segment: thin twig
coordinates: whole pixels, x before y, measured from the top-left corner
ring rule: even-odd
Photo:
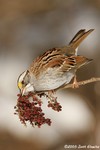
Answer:
[[[78,82],[79,87],[81,85],[86,85],[86,84],[95,82],[100,81],[100,77],[96,78],[98,77],[94,77],[90,78],[90,79]],[[73,88],[73,84],[64,84],[64,85],[56,89],[56,91],[60,89],[71,88]]]

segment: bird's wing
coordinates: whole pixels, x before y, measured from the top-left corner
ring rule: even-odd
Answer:
[[[54,68],[58,69],[58,73],[59,71],[62,72],[68,71],[74,66],[75,62],[75,59],[67,57],[67,56],[58,54],[52,55],[48,54],[50,55],[47,55],[43,57],[43,55],[39,57],[35,60],[33,62],[29,69],[29,71],[35,75],[35,76],[39,76],[40,74],[41,73],[47,70],[49,69],[47,68]]]
[[[92,59],[89,59],[83,56],[69,56],[71,57],[66,57],[63,62],[59,69],[59,73],[61,71],[62,72],[66,72],[72,69],[77,69],[84,65],[85,65],[92,61]]]
[[[79,56],[67,56],[59,54],[50,53],[49,54],[47,50],[48,55],[47,53],[47,56],[45,52],[44,55],[43,55],[39,57],[35,60],[34,61],[31,66],[30,65],[29,71],[35,75],[35,76],[39,76],[40,74],[41,73],[48,70],[48,68],[54,68],[54,70],[58,70],[58,73],[63,73],[68,71],[72,69],[76,69],[90,61],[90,59],[85,58],[87,57]]]
[[[62,52],[61,50],[56,50],[54,47],[54,49],[46,51],[44,54],[36,58],[33,62],[29,68],[29,71],[36,75],[40,74],[40,72],[41,72],[47,69],[47,68],[51,68],[56,66],[56,67],[62,64],[64,60],[65,56]]]

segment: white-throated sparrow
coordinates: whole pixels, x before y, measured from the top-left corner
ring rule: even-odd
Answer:
[[[34,92],[41,91],[51,91],[63,85],[64,84],[68,84],[71,80],[75,76],[73,84],[75,86],[77,85],[76,78],[75,74],[77,70],[78,69],[82,66],[89,63],[92,59],[89,59],[83,56],[79,56],[77,55],[77,51],[79,44],[95,29],[91,29],[87,31],[84,28],[77,33],[71,41],[68,46],[66,46],[59,48],[53,48],[47,51],[42,55],[36,58],[28,69],[21,74],[18,79],[18,87],[20,90],[23,96],[23,94],[25,94],[30,91]]]

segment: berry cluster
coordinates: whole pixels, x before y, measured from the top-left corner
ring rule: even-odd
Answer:
[[[33,126],[36,126],[41,127],[41,125],[46,124],[48,124],[50,127],[51,123],[51,120],[49,118],[45,118],[45,114],[43,112],[41,107],[42,105],[42,100],[39,98],[46,95],[45,94],[41,95],[37,95],[32,93],[28,93],[28,95],[23,95],[23,96],[20,94],[18,94],[17,105],[13,108],[15,108],[15,113],[13,113],[18,115],[21,122],[21,124],[22,122],[25,126],[27,121],[28,122]],[[61,112],[61,108],[62,108],[60,104],[57,102],[57,98],[53,98],[53,99],[50,98],[48,102],[48,107],[50,107],[54,110],[59,112],[60,110]]]
[[[57,100],[53,101],[48,101],[48,107],[50,107],[54,110],[59,112],[60,111],[62,110],[62,105],[61,107],[60,103],[57,102]]]
[[[26,122],[29,121],[32,126],[37,125],[35,126],[41,127],[42,124],[46,124],[51,125],[51,120],[49,118],[45,118],[44,115],[43,111],[42,113],[41,104],[42,104],[41,100],[36,97],[36,96],[31,93],[30,93],[27,95],[21,96],[23,95],[19,94],[18,95],[17,105],[14,107],[16,111],[15,115],[16,114],[18,114],[21,122],[26,125]]]

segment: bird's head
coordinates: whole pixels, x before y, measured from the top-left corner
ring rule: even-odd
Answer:
[[[32,84],[30,82],[30,77],[31,79],[29,71],[27,70],[23,72],[18,78],[17,85],[22,95],[28,94],[27,93],[32,91],[33,92],[34,92],[34,88]]]

